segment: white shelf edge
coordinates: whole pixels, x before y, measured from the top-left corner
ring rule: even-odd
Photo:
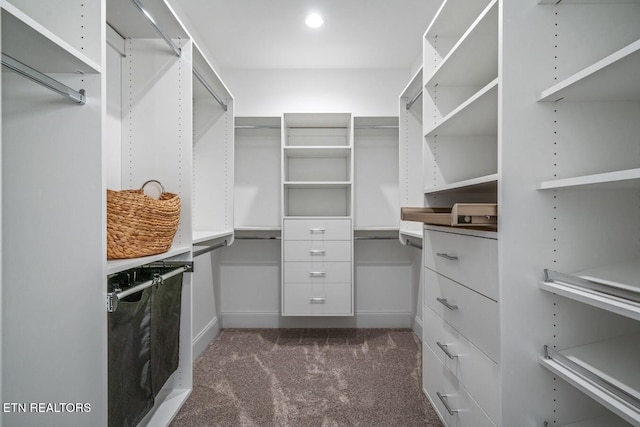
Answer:
[[[491,0],[482,12],[464,33],[451,49],[449,52],[429,77],[426,81],[425,86],[430,86],[429,84],[440,71],[447,66],[447,63],[450,59],[469,38],[471,34],[475,31],[485,18],[491,11],[493,7],[497,5],[498,0]]]
[[[424,189],[424,194],[433,194],[454,191],[472,187],[477,186],[493,183],[498,181],[498,173],[489,175],[457,182],[441,186],[433,187]]]
[[[541,92],[538,98],[538,102],[554,102],[563,97],[561,92],[575,84],[599,72],[604,70],[609,66],[635,53],[640,55],[640,40],[637,40],[630,44],[587,67],[549,88]]]
[[[559,376],[572,385],[610,410],[626,420],[634,424],[640,423],[640,410],[632,407],[626,404],[614,395],[590,380],[568,369],[556,361],[540,357],[540,364],[547,369]]]
[[[229,230],[200,230],[192,232],[192,244],[196,244],[204,242],[215,239],[232,236],[234,232],[233,228]]]
[[[464,102],[451,112],[444,117],[440,122],[428,131],[424,136],[434,136],[438,129],[444,126],[453,119],[459,114],[464,111],[490,92],[492,90],[498,86],[499,78],[496,78],[486,85]]]
[[[143,420],[147,426],[162,425],[169,425],[170,423],[175,417],[190,395],[192,390],[190,389],[173,389],[167,396],[160,400],[155,402],[153,412],[151,412]]]
[[[301,188],[305,187],[330,188],[346,188],[351,186],[351,181],[284,181],[283,184],[286,187],[297,187]]]
[[[601,184],[608,184],[621,183],[625,181],[636,180],[640,180],[640,168],[626,170],[589,175],[541,182],[537,186],[537,190],[559,189],[563,188],[585,186]],[[637,185],[640,186],[640,181]]]
[[[78,62],[85,65],[88,69],[82,70],[84,72],[102,73],[102,67],[97,63],[92,60],[65,41],[53,33],[36,21],[24,13],[18,8],[6,0],[0,3],[2,14],[8,13],[27,27],[47,40],[53,45],[59,49],[65,52],[74,59],[74,62]],[[48,70],[39,69],[45,74]],[[78,70],[70,70],[67,72],[75,72]],[[14,59],[20,60],[19,57]]]
[[[281,231],[281,226],[249,226],[241,225],[235,227],[235,231]]]
[[[616,297],[578,287],[567,284],[561,284],[553,282],[539,281],[539,287],[544,290],[550,292],[602,309],[627,317],[640,321],[640,306]]]
[[[422,242],[423,236],[422,230],[416,230],[400,229],[399,232],[401,235],[409,237],[418,239]]]
[[[191,244],[187,246],[174,246],[167,252],[160,254],[137,258],[116,260],[107,260],[106,274],[109,275],[157,261],[188,253],[192,250]]]
[[[420,66],[418,70],[414,74],[402,91],[399,97],[409,99],[416,95],[422,87],[422,80],[423,66]]]
[[[584,420],[574,423],[564,425],[559,427],[600,427],[604,426],[609,427],[628,427],[630,423],[628,423],[617,416],[612,414],[608,414],[602,416]]]

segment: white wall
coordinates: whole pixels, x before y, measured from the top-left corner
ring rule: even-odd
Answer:
[[[408,82],[407,69],[236,69],[225,71],[225,82],[235,97],[236,116],[279,116],[286,112],[348,112],[356,116],[397,116],[398,97]]]

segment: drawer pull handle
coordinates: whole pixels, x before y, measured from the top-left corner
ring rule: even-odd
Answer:
[[[310,299],[310,303],[313,304],[324,304],[326,300],[326,298],[324,297],[311,297]]]
[[[441,298],[436,298],[436,300],[450,310],[455,311],[453,310],[458,310],[459,307],[457,305],[453,305],[448,303],[447,299]]]
[[[437,346],[446,354],[448,358],[453,359],[459,357],[456,355],[452,355],[448,350],[448,345],[443,344],[439,342],[436,342]]]
[[[326,276],[326,272],[311,272],[309,273],[310,277],[324,277]]]
[[[436,393],[438,397],[441,401],[450,415],[455,415],[458,411],[459,410],[454,410],[449,406],[448,401],[448,396],[446,395],[441,394],[440,392],[436,392]]]
[[[326,254],[326,250],[310,250],[309,252],[311,256],[323,256]]]
[[[310,230],[310,234],[324,234],[326,230],[325,228],[311,228]]]
[[[437,256],[449,260],[454,261],[459,260],[458,256],[452,255],[450,255],[446,253],[436,253]]]

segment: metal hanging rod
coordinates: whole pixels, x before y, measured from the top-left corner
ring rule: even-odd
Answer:
[[[281,240],[281,237],[277,236],[268,237],[252,236],[239,236],[235,238],[238,240]]]
[[[227,240],[224,240],[224,241],[215,245],[198,250],[193,252],[193,256],[194,258],[217,249],[227,246],[228,244]]]
[[[155,21],[152,15],[147,11],[139,0],[131,0],[137,8],[138,8],[151,24],[157,32],[167,44],[171,49],[177,57],[181,57],[181,48],[176,45],[159,27]]]
[[[84,105],[86,100],[84,88],[77,91],[50,77],[22,63],[3,53],[2,54],[2,65],[29,79],[34,82],[39,84],[67,98],[72,100],[78,104]]]
[[[279,125],[235,125],[235,129],[274,129],[281,130],[281,126]]]
[[[356,236],[355,235],[354,240],[396,240],[399,238],[396,236]]]
[[[406,107],[407,110],[409,110],[412,106],[423,93],[423,90],[420,90],[411,100],[407,102]]]
[[[422,245],[418,244],[415,243],[408,239],[406,241],[407,246],[416,247],[414,248],[422,249],[423,247]]]
[[[154,278],[126,290],[118,292],[111,292],[107,294],[107,302],[106,300],[107,312],[116,312],[119,301],[128,296],[155,285],[162,284],[166,280],[177,275],[188,271],[192,271],[192,264],[186,264],[162,275],[156,274]]]
[[[226,112],[228,108],[227,105],[216,93],[199,73],[194,67],[193,72],[194,76],[198,79],[205,88],[213,97],[223,109]]]

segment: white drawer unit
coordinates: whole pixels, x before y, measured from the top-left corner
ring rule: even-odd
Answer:
[[[320,316],[342,315],[351,312],[352,300],[351,283],[284,283],[283,299],[284,311],[288,315],[302,315],[307,316],[311,315]]]
[[[288,241],[295,240],[318,240],[322,241],[327,240],[351,240],[351,219],[346,219],[314,218],[316,219],[284,219],[283,238]]]
[[[424,262],[425,266],[494,300],[498,301],[497,245],[497,240],[492,238],[478,237],[438,230],[426,229],[423,243],[424,249]]]
[[[425,302],[427,306],[486,354],[494,361],[498,361],[499,353],[498,312],[498,306],[496,302],[439,274],[425,267],[424,275],[425,285],[424,292]]]
[[[423,344],[423,385],[424,390],[436,410],[447,426],[464,427],[492,427],[496,426],[479,405],[461,384],[450,370],[444,365],[427,345]]]
[[[463,384],[469,393],[480,405],[494,422],[500,418],[499,380],[499,372],[498,365],[449,324],[425,306],[423,312],[423,341],[438,358],[443,365],[448,368],[458,381]]]

